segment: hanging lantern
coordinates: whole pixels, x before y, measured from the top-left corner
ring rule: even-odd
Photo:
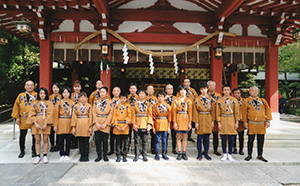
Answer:
[[[5,38],[1,36],[0,39],[0,44],[2,45],[6,45],[8,43],[8,39]]]
[[[297,40],[295,39],[299,40],[300,38],[300,29],[295,29],[297,30],[293,31],[293,39],[294,39]]]
[[[216,47],[214,47],[215,53],[215,58],[217,59],[221,59],[222,58],[223,48],[223,47],[219,45]]]
[[[109,54],[109,44],[105,43],[101,44],[99,44],[101,48],[101,52],[102,56],[107,57]]]
[[[33,27],[35,26],[28,21],[27,20],[24,16],[21,21],[16,21],[12,23],[16,24],[16,30],[23,33],[31,33],[32,31],[32,27]]]

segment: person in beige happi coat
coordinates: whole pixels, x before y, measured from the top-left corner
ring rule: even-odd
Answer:
[[[69,161],[69,156],[71,141],[72,134],[71,133],[71,125],[73,106],[74,108],[75,103],[74,101],[70,99],[71,95],[71,89],[65,86],[62,90],[62,94],[63,98],[58,101],[55,106],[53,115],[54,121],[54,130],[57,134],[58,148],[59,146],[60,156],[61,156],[59,161]]]
[[[92,106],[95,102],[96,101],[100,99],[100,90],[103,86],[103,82],[101,80],[97,80],[96,83],[96,90],[91,93],[89,97],[89,102]],[[110,95],[108,94],[107,93],[107,98],[110,99],[111,99]]]
[[[36,98],[37,94],[34,90],[34,82],[30,81],[26,81],[26,82],[24,87],[26,91],[19,94],[15,101],[13,108],[13,110],[11,116],[16,119],[16,124],[19,125],[20,132],[19,141],[20,153],[18,156],[19,158],[23,158],[25,154],[25,141],[28,130],[29,129],[31,129],[31,124],[26,124],[28,113],[33,102]],[[32,149],[31,147],[32,153],[32,157],[36,157],[35,146],[35,139],[33,134],[32,137]]]
[[[262,156],[263,152],[264,138],[266,133],[266,129],[270,126],[270,120],[272,120],[271,110],[266,100],[262,98],[259,98],[258,95],[259,90],[257,86],[252,86],[249,91],[250,96],[246,99],[245,99],[242,105],[242,121],[244,122],[244,126],[248,129],[248,155],[245,159],[245,161],[248,161],[252,159],[252,157],[253,143],[255,139],[255,134],[257,137],[257,146],[258,154],[257,159],[263,161],[263,162],[267,162],[269,161]]]
[[[209,137],[212,132],[212,128],[214,127],[214,122],[212,119],[211,114],[212,110],[211,107],[211,103],[208,97],[207,92],[207,84],[205,83],[200,83],[199,85],[200,91],[200,95],[195,100],[193,118],[194,123],[195,121],[195,128],[196,128],[195,132],[197,135],[197,147],[198,153],[197,160],[202,160],[202,140],[203,138],[204,150],[204,155],[207,160],[211,160],[211,158],[208,154],[209,146]]]
[[[187,87],[181,84],[178,88],[179,96],[173,103],[171,109],[172,109],[172,113],[174,124],[174,128],[176,132],[176,138],[178,151],[177,160],[182,160],[180,159],[188,160],[186,153],[187,139],[188,134],[190,129],[192,128],[191,123],[192,119],[193,105],[192,101],[188,98],[186,97],[187,91]],[[181,141],[182,138],[182,143]],[[182,145],[182,150],[181,148]]]
[[[112,101],[107,98],[107,95],[108,91],[107,87],[102,87],[100,90],[100,99],[96,101],[95,102],[93,106],[93,117],[95,140],[96,145],[97,157],[94,162],[99,162],[102,158],[102,151],[103,153],[103,159],[105,162],[109,161],[108,156],[107,158],[108,144],[108,136],[110,132],[111,124],[113,113],[113,109],[114,107]],[[103,142],[103,147],[102,145]]]
[[[44,148],[43,163],[48,163],[47,153],[49,144],[48,141],[52,125],[53,125],[53,105],[51,101],[49,99],[49,95],[47,89],[43,87],[39,89],[38,93],[37,100],[34,101],[31,107],[28,115],[27,122],[28,123],[32,124],[32,134],[35,135],[35,140],[36,156],[34,162],[35,165],[39,163],[41,160],[40,154],[41,144],[41,136],[43,136]]]
[[[229,160],[230,162],[234,162],[235,161],[232,156],[232,152],[233,148],[234,138],[237,133],[236,128],[237,130],[239,119],[240,121],[240,113],[239,115],[240,107],[238,101],[233,97],[230,96],[231,91],[231,87],[228,85],[224,85],[222,89],[223,91],[223,97],[221,97],[217,103],[216,112],[217,120],[218,122],[219,132],[221,136],[222,144],[223,156],[221,159],[222,162]],[[228,154],[226,150],[227,142],[227,140],[228,142]]]
[[[92,111],[92,105],[88,103],[87,102],[88,98],[86,92],[82,91],[79,95],[79,103],[75,105],[72,114],[72,119],[71,123],[72,129],[72,134],[76,137],[78,138],[79,146],[79,151],[81,156],[79,160],[79,161],[84,162],[90,161],[89,160],[89,139],[91,135],[93,130]]]

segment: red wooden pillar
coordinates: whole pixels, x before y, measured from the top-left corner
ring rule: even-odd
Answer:
[[[231,73],[231,79],[230,83],[231,89],[237,88],[238,86],[238,72],[235,72]]]
[[[278,46],[275,46],[272,41],[270,41],[269,45],[270,46],[266,48],[265,54],[266,52],[265,79],[265,97],[270,106],[272,112],[274,113],[278,113]]]
[[[216,41],[216,38],[213,38],[213,43],[210,49],[211,58],[210,71],[210,76],[211,80],[216,82],[216,89],[215,91],[219,93],[222,93],[222,87],[223,65],[223,58],[219,59],[216,59],[215,54],[214,46],[215,48],[218,45]]]
[[[108,89],[110,95],[111,89],[111,70],[113,69],[108,69],[110,70],[104,70],[101,72],[100,73],[100,79],[103,83],[103,86],[106,86]],[[107,58],[111,61],[112,60],[111,55],[112,51],[111,53],[111,48],[112,48],[110,45],[109,50],[109,54]],[[110,39],[110,37],[111,36],[107,35],[107,44],[111,45]]]
[[[73,92],[73,87],[76,80],[78,80],[78,73],[76,71],[75,67],[73,67],[72,76],[72,86],[71,84],[72,88],[71,86],[72,90]]]
[[[39,77],[39,81],[40,87],[45,87],[50,93],[51,91],[51,86],[53,79],[53,63],[52,58],[53,48],[52,43],[50,40],[50,34],[46,35],[46,40],[40,40],[40,66],[39,73],[40,71]]]

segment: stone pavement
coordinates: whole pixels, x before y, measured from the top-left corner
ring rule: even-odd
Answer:
[[[219,157],[214,155],[211,150],[209,154],[213,158],[212,162],[205,159],[198,161],[195,158],[197,154],[196,143],[188,142],[187,154],[190,160],[186,161],[177,161],[176,156],[171,153],[170,144],[169,145],[169,161],[161,160],[155,161],[152,154],[148,153],[149,162],[145,163],[140,159],[137,163],[132,162],[133,154],[128,154],[128,163],[115,163],[115,153],[109,157],[110,161],[106,163],[102,161],[95,163],[96,153],[94,147],[90,149],[90,161],[86,163],[79,162],[78,149],[71,150],[70,157],[70,162],[64,163],[59,162],[59,156],[58,152],[48,153],[49,164],[45,164],[33,165],[33,160],[30,150],[31,140],[29,134],[27,137],[26,146],[27,148],[25,157],[21,159],[17,158],[19,152],[18,139],[12,139],[12,123],[0,125],[0,185],[176,185],[276,185],[300,185],[300,124],[281,120],[280,125],[271,127],[267,132],[264,151],[264,157],[268,159],[269,163],[264,163],[255,159],[256,157],[256,149],[254,149],[253,158],[250,162],[244,162],[245,155],[233,155],[236,161],[233,163],[228,162],[222,163]],[[16,135],[18,138],[18,129]],[[221,151],[220,145],[218,150]]]

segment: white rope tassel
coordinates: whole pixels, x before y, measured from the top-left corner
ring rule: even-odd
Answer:
[[[124,62],[122,63],[127,64],[128,64],[129,57],[128,56],[128,51],[127,53],[128,49],[126,44],[124,44],[124,46],[122,50],[123,52],[123,58]]]
[[[174,66],[175,70],[175,74],[179,73],[178,72],[178,64],[176,56],[176,54],[174,54],[173,57]]]
[[[100,68],[101,73],[103,73],[103,61],[101,59]]]
[[[149,60],[150,64],[149,62],[150,70],[150,71],[151,76],[154,72],[154,68],[153,64],[154,66],[152,55],[151,53],[149,56]]]
[[[110,70],[108,63],[107,66],[106,71],[108,75],[108,71]]]

